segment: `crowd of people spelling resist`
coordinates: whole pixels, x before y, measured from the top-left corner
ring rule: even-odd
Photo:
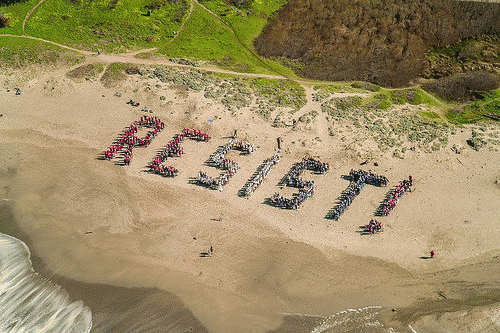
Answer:
[[[290,198],[283,197],[279,193],[275,193],[270,200],[270,204],[274,206],[286,209],[292,209],[297,210],[307,198],[311,197],[314,193],[315,181],[307,181],[299,177],[306,169],[317,173],[324,174],[329,170],[329,164],[320,162],[320,161],[310,158],[304,158],[301,162],[295,163],[285,177],[282,179],[281,184],[287,186],[299,188],[299,193]]]
[[[152,116],[142,116],[139,121],[136,121],[126,128],[122,134],[103,154],[105,159],[110,160],[118,154],[121,154],[123,158],[123,165],[129,165],[131,161],[133,148],[136,147],[145,147],[149,145],[154,137],[164,129],[164,124],[158,117]],[[139,128],[150,128],[150,129],[143,138],[139,138],[135,135],[138,131]]]
[[[413,184],[413,179],[411,175],[410,175],[408,180],[401,181],[399,185],[394,189],[389,192],[377,211],[376,215],[383,216],[387,216],[395,208],[399,201],[402,196],[407,192],[411,192],[411,188]]]
[[[245,185],[244,190],[242,194],[245,197],[250,197],[253,193],[268,175],[274,165],[280,161],[280,151],[277,151],[272,157],[265,160],[258,169],[257,171]]]
[[[237,150],[241,151],[245,154],[254,154],[254,146],[250,143],[242,141],[236,141],[231,139],[226,145],[219,147],[215,153],[211,156],[210,161],[213,166],[218,168],[224,170],[218,177],[211,177],[201,170],[199,173],[196,180],[198,184],[222,191],[224,186],[228,183],[230,179],[237,171],[240,168],[238,163],[224,157],[232,150]]]
[[[154,137],[164,129],[164,124],[158,117],[150,116],[142,116],[139,121],[136,121],[126,128],[119,137],[103,154],[104,159],[110,160],[120,154],[123,158],[123,166],[131,163],[133,147],[145,147],[149,145]],[[299,177],[306,170],[322,174],[329,170],[329,164],[310,158],[304,158],[301,162],[295,163],[286,176],[282,178],[281,185],[299,188],[299,193],[290,198],[286,198],[275,192],[270,201],[271,205],[288,209],[298,209],[305,200],[314,194],[315,181],[307,181]],[[222,146],[212,155],[210,160],[212,165],[225,171],[215,178],[210,177],[201,170],[197,178],[198,183],[214,189],[222,190],[239,168],[239,164],[224,157],[232,150],[238,150],[246,154],[252,154],[255,148],[251,143],[231,139],[226,145]],[[387,186],[388,181],[386,177],[374,174],[371,170],[351,170],[348,177],[350,184],[342,193],[338,200],[338,203],[330,213],[330,217],[337,220],[360,192],[366,184],[377,186]],[[209,135],[198,130],[185,128],[182,133],[175,136],[169,143],[156,157],[149,166],[151,172],[168,177],[175,177],[179,171],[171,166],[163,166],[162,163],[170,157],[180,157],[185,152],[180,145],[186,137],[206,142],[210,139]],[[375,214],[381,216],[387,216],[396,206],[401,198],[406,192],[410,192],[413,184],[413,179],[410,175],[408,180],[401,181],[399,185],[388,193]],[[271,158],[267,158],[244,187],[243,196],[248,197],[253,193],[268,175],[272,167],[280,161],[280,151],[277,151]],[[368,225],[363,226],[367,233],[373,234],[382,231],[382,223],[372,218]],[[143,138],[138,138],[136,134],[140,128],[151,128]]]
[[[162,163],[166,161],[170,157],[180,157],[184,153],[184,149],[180,145],[184,140],[186,138],[191,138],[196,140],[208,142],[210,138],[208,134],[198,130],[191,129],[185,128],[182,133],[175,136],[162,151],[160,151],[153,161],[149,164],[149,170],[154,173],[166,177],[174,177],[178,175],[178,170],[172,166],[163,166]]]
[[[349,186],[344,190],[340,196],[337,201],[337,205],[330,211],[329,215],[332,219],[337,220],[343,214],[345,210],[352,202],[356,196],[360,194],[361,191],[366,184],[377,186],[387,186],[388,180],[385,176],[375,175],[372,171],[356,170],[351,170],[348,177],[350,181]]]

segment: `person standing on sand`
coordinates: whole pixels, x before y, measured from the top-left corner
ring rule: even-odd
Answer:
[[[434,258],[435,253],[432,249],[430,252],[430,258]]]

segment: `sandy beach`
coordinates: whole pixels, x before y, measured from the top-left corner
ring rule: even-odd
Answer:
[[[160,316],[178,324],[175,331],[244,332],[290,332],[286,314],[317,315],[298,331],[310,332],[321,319],[345,309],[382,306],[379,321],[402,332],[410,332],[409,323],[416,332],[453,332],[474,322],[466,332],[494,332],[499,330],[500,232],[498,225],[500,191],[499,146],[490,144],[476,152],[465,143],[474,130],[494,139],[500,132],[498,124],[482,124],[448,130],[446,147],[435,151],[409,142],[403,158],[395,157],[392,150],[380,150],[371,133],[352,125],[351,121],[333,123],[315,99],[312,84],[303,83],[308,103],[293,114],[286,108],[275,109],[268,120],[252,110],[260,103],[254,99],[249,106],[233,108],[186,85],[162,82],[153,76],[134,74],[106,89],[98,79],[78,80],[67,78],[68,67],[49,72],[42,72],[29,80],[15,82],[24,92],[16,97],[13,82],[2,77],[0,131],[0,194],[3,230],[24,241],[36,257],[34,267],[92,309],[95,332],[120,332],[121,327],[134,328],[133,321],[146,320],[140,314],[158,311]],[[126,167],[98,158],[126,127],[144,115],[144,105],[165,123],[165,128],[147,148],[134,148],[132,163]],[[302,178],[316,181],[315,194],[297,211],[276,208],[265,203],[276,191],[290,197],[297,189],[276,186],[291,166],[306,156],[330,163],[330,169],[324,176],[305,172]],[[218,147],[225,144],[236,128],[238,138],[255,144],[256,152],[248,157],[233,151],[227,155],[242,166],[221,193],[190,182],[202,170],[216,177],[218,170],[205,164]],[[186,141],[183,146],[186,155],[166,161],[180,171],[177,178],[166,178],[146,172],[146,167],[161,148],[186,127],[210,133],[210,142]],[[341,177],[353,169],[371,170],[390,179],[387,187],[366,186],[337,222],[325,217],[349,182]],[[383,223],[383,233],[362,236],[360,227],[368,224],[387,192],[412,175],[414,185],[389,216],[379,218]],[[283,137],[282,159],[248,200],[237,195],[261,163],[277,151],[276,137]],[[119,295],[124,295],[122,307],[128,309],[131,322],[120,318],[112,330],[99,315],[117,307]],[[272,121],[282,111],[294,126],[272,126]],[[394,106],[393,112],[418,112],[423,106]],[[131,99],[142,104],[137,109],[125,103]],[[137,326],[136,331],[155,332],[151,327]],[[342,92],[329,97],[350,97],[353,92]],[[212,246],[213,257],[199,257]],[[167,303],[178,311],[161,312]],[[297,120],[316,111],[311,121]],[[433,259],[424,259],[432,249],[437,253]]]

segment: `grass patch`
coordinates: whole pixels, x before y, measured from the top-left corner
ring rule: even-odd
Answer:
[[[258,36],[267,23],[269,18],[288,1],[284,0],[269,0],[249,1],[247,6],[238,8],[225,1],[215,0],[204,1],[201,3],[207,8],[221,17],[231,26],[241,42],[248,46],[252,46],[252,41]]]
[[[254,91],[256,95],[259,95],[264,97],[270,101],[275,103],[280,107],[291,107],[298,110],[307,103],[306,96],[304,88],[297,82],[289,80],[281,80],[262,78],[250,79],[249,85]]]
[[[77,53],[68,50],[64,50],[54,45],[35,40],[15,37],[0,37],[0,68],[17,68],[15,69],[25,68],[31,65],[55,66],[58,64],[68,65],[72,66],[84,60],[83,56]]]
[[[500,90],[498,90],[486,93],[482,93],[480,99],[460,110],[455,109],[448,112],[446,116],[449,121],[455,124],[466,124],[475,123],[481,121],[495,120],[500,117]]]
[[[78,2],[73,2],[66,0],[50,0],[42,4],[34,13],[26,25],[26,33],[30,35],[51,40],[60,43],[88,49],[100,48],[105,50],[117,52],[137,48],[146,48],[160,45],[166,42],[173,36],[173,32],[179,29],[182,19],[187,12],[188,7],[186,1],[156,1],[159,5],[152,10],[150,16],[146,15],[148,11],[146,7],[155,1],[149,0],[120,0],[116,1],[102,0],[82,0]]]
[[[252,41],[262,30],[267,23],[267,19],[287,1],[285,0],[271,0],[249,1],[247,5],[235,7],[228,2],[222,0],[204,1],[204,5],[222,18],[224,22],[194,2],[193,12],[183,29],[173,41],[174,33],[179,31],[182,22],[187,16],[190,0],[50,0],[40,5],[27,22],[25,31],[28,35],[83,49],[95,51],[99,49],[110,52],[123,52],[134,49],[158,47],[160,53],[176,58],[187,58],[197,60],[208,60],[221,67],[241,72],[281,74],[290,77],[297,77],[291,69],[274,60],[262,59],[254,50]],[[0,7],[10,22],[10,27],[0,29],[0,33],[23,34],[22,22],[27,13],[37,4],[39,0],[28,0],[24,2]]]
[[[496,100],[482,106],[485,115],[486,114],[500,115],[500,100]]]
[[[498,89],[490,92],[486,92],[479,94],[478,99],[478,100],[471,104],[470,107],[473,108],[479,108],[485,105],[487,105],[491,103],[500,99],[500,90]]]
[[[392,106],[393,105],[389,100],[385,100],[381,102],[380,102],[377,107],[378,109],[385,110]]]
[[[233,6],[230,1],[212,0],[205,0],[201,2],[205,7],[213,12],[223,19],[234,33],[237,42],[242,44],[249,50],[253,51],[253,57],[257,57],[263,61],[268,70],[277,72],[289,77],[298,77],[293,70],[298,64],[289,64],[281,59],[264,59],[258,56],[253,45],[253,41],[261,32],[267,24],[269,19],[275,15],[278,9],[288,2],[287,0],[267,0],[247,1],[244,6]]]
[[[358,89],[374,92],[380,91],[381,87],[377,85],[372,83],[361,81],[357,82],[355,82],[351,84],[352,87]]]
[[[320,92],[324,93],[328,93],[332,94],[337,93],[348,93],[359,92],[363,93],[366,92],[361,89],[352,87],[352,84],[344,82],[338,82],[340,83],[322,84],[317,84],[313,86],[313,89]]]
[[[418,111],[419,114],[423,117],[428,118],[434,120],[440,119],[441,117],[438,113],[429,111]]]
[[[230,68],[238,68],[243,71],[248,72],[253,72],[260,66],[251,53],[241,47],[238,43],[230,28],[196,3],[190,18],[186,23],[183,30],[173,42],[161,48],[159,52],[172,57],[180,58],[185,57],[197,60],[207,60],[216,62],[223,67]]]
[[[461,124],[468,124],[475,123],[481,121],[488,120],[488,118],[483,116],[481,113],[476,110],[472,110],[468,109],[460,110],[455,109],[447,112],[446,117],[448,121],[454,124],[460,125]]]
[[[175,58],[180,58],[184,57],[196,60],[207,60],[212,62],[221,67],[241,72],[256,73],[276,73],[273,71],[283,72],[282,69],[284,68],[269,60],[263,60],[253,52],[251,48],[239,39],[238,35],[230,27],[213,15],[199,5],[195,3],[190,19],[186,23],[183,30],[173,42],[160,48],[159,52]],[[287,70],[287,74],[293,74],[291,70]]]
[[[8,26],[0,29],[0,34],[6,34],[23,35],[22,26],[23,21],[27,14],[40,0],[25,0],[27,1],[18,2],[14,4],[8,5],[0,5],[0,12],[4,14],[9,20]]]
[[[419,88],[412,88],[410,89],[394,90],[390,90],[382,89],[377,93],[373,96],[376,100],[389,101],[393,104],[397,104],[400,105],[404,104],[419,105],[423,104],[431,106],[442,107],[433,97]]]
[[[398,105],[409,103],[409,101],[414,99],[414,91],[412,90],[396,90],[392,91],[388,91],[389,98],[393,104],[400,104]]]

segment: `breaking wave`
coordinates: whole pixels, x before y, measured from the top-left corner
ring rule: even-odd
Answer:
[[[393,328],[386,328],[378,319],[378,317],[381,307],[377,306],[372,306],[359,309],[350,309],[342,311],[324,318],[320,325],[316,326],[310,333],[336,332],[385,333],[397,333]]]
[[[384,326],[381,322],[381,306],[370,306],[357,309],[350,309],[333,314],[329,316],[324,316],[301,314],[285,314],[284,322],[280,328],[271,332],[290,332],[292,328],[299,327],[303,332],[318,333],[349,333],[353,332],[360,333],[399,333],[393,328]]]
[[[70,302],[68,294],[60,287],[50,281],[39,276],[31,267],[30,254],[28,247],[21,241],[13,237],[0,233],[0,332],[7,333],[42,332],[59,333],[89,333],[92,326],[92,317],[90,309],[84,305],[82,301]]]

